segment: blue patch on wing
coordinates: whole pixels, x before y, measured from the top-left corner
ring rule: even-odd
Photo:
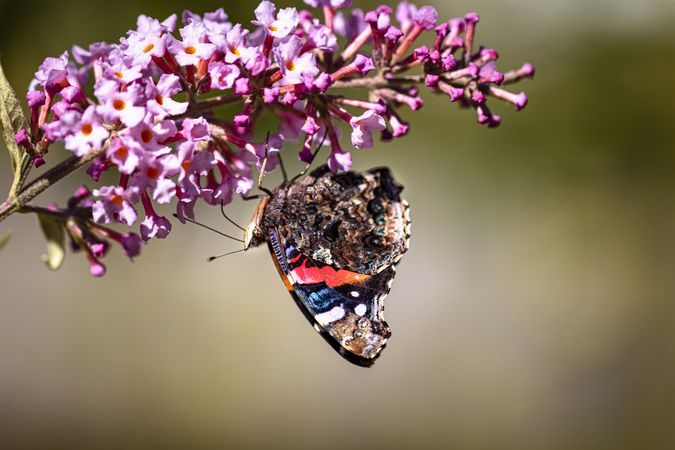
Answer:
[[[308,306],[312,311],[315,314],[327,311],[340,304],[344,301],[344,298],[340,295],[335,290],[324,285],[295,285],[295,289],[299,296],[304,299]]]

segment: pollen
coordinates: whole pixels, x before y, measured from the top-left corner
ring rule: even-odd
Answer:
[[[196,53],[196,48],[193,46],[187,46],[186,48],[185,46],[184,52],[189,55],[192,55]]]
[[[146,175],[151,179],[157,179],[159,175],[159,170],[154,166],[150,166],[146,171]]]
[[[123,100],[119,99],[117,99],[113,101],[112,105],[115,110],[120,111],[124,110],[126,108],[126,104]]]
[[[158,94],[156,94],[155,97],[156,102],[160,105],[163,105],[164,101],[164,97],[162,95]]]
[[[148,129],[144,129],[141,133],[140,136],[143,142],[147,144],[151,142],[152,141],[153,135],[152,131]]]
[[[154,49],[154,44],[148,44],[143,50],[144,53],[147,53]]]
[[[188,160],[184,160],[181,165],[181,166],[185,172],[189,170],[191,166],[191,162]]]
[[[275,32],[279,30],[278,29],[277,27],[273,25],[269,25],[268,27],[269,31]]]
[[[234,55],[240,56],[241,54],[238,48],[231,46],[229,49],[231,53],[236,54]]]
[[[121,79],[125,77],[124,76],[122,72],[116,71],[118,72],[114,72],[114,74],[117,78]]]
[[[81,132],[84,136],[88,136],[92,133],[93,129],[92,125],[88,123],[84,123],[81,128]]]
[[[285,62],[285,66],[288,71],[295,71],[295,65],[293,61],[291,60],[289,60]]]
[[[122,206],[123,202],[124,202],[123,198],[119,195],[116,194],[111,197],[111,203],[112,203],[116,206]]]

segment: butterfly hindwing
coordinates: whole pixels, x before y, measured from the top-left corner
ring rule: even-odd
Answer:
[[[351,361],[361,365],[370,365],[384,347],[391,331],[383,318],[383,301],[390,289],[391,283],[395,275],[395,270],[393,266],[371,275],[358,273],[317,262],[308,255],[300,253],[293,244],[284,238],[278,231],[273,229],[269,231],[268,241],[278,269],[287,287],[305,315],[332,346]]]

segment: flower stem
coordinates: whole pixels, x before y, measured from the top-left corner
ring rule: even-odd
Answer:
[[[7,199],[4,203],[0,204],[0,222],[7,218],[11,214],[21,211],[24,206],[43,191],[59,181],[76,170],[89,163],[106,152],[108,145],[104,145],[101,149],[92,151],[87,154],[80,157],[74,156],[62,162],[28,184],[13,198]]]

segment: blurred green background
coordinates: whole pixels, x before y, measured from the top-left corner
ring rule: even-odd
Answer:
[[[612,1],[460,0],[434,3],[445,19],[475,10],[482,15],[477,41],[500,50],[502,68],[518,67],[526,60],[536,64],[537,79],[518,86],[530,95],[530,106],[518,114],[505,104],[495,108],[505,121],[497,131],[479,127],[472,112],[459,110],[442,98],[428,97],[423,111],[404,114],[414,123],[410,137],[355,154],[355,169],[388,164],[406,188],[414,222],[411,252],[402,260],[385,313],[394,334],[381,360],[368,370],[347,364],[318,337],[288,297],[265,248],[207,265],[204,257],[237,248],[234,244],[195,227],[177,225],[167,242],[153,241],[132,265],[116,252],[107,262],[109,272],[103,280],[89,278],[84,257],[69,255],[61,272],[49,273],[39,260],[45,246],[32,216],[14,216],[0,225],[0,232],[13,231],[13,239],[0,255],[0,445],[4,448],[120,449],[125,448],[266,448],[675,449],[675,3],[670,0]],[[0,53],[7,75],[22,95],[43,57],[98,40],[116,41],[142,12],[161,19],[186,7],[201,13],[223,5],[235,21],[249,21],[257,2],[91,0],[21,1],[0,1]],[[44,193],[39,202],[62,201],[86,178],[81,176]],[[217,211],[202,207],[197,214],[206,223],[228,228]],[[241,222],[247,222],[254,205],[236,203],[230,211]],[[0,185],[5,193],[10,183],[8,161],[3,151]],[[375,2],[354,0],[357,6],[372,7]]]

